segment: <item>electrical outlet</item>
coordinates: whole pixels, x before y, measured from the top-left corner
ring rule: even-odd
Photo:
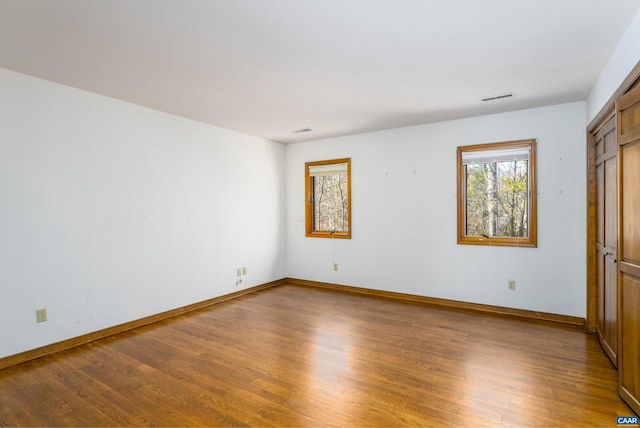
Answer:
[[[247,274],[247,270],[246,266],[244,267],[242,267],[242,274],[245,275]]]
[[[508,290],[513,291],[517,290],[516,289],[516,281],[514,280],[509,280],[508,283]]]
[[[333,269],[334,271],[338,271],[339,269],[338,263],[333,263]]]
[[[36,310],[36,315],[38,324],[39,323],[48,321],[47,320],[47,309],[46,308],[42,309]]]
[[[239,278],[242,274],[242,270],[241,268],[237,268],[237,275]]]

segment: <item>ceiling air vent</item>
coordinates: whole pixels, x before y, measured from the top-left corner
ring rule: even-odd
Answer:
[[[512,97],[516,94],[512,93],[506,93],[504,94],[503,94],[492,96],[481,98],[479,99],[480,103],[488,102],[491,101],[495,101]]]
[[[308,127],[300,129],[297,130],[294,130],[293,133],[301,133],[310,132],[312,129]]]

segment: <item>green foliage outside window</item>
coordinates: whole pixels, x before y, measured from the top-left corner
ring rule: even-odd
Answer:
[[[466,224],[466,234],[471,236],[528,237],[528,161],[508,161],[504,162],[485,163],[466,166],[466,191],[467,201]]]
[[[536,173],[536,140],[531,139],[514,141],[463,146],[457,147],[457,204],[457,233],[458,244],[537,247],[537,214]]]

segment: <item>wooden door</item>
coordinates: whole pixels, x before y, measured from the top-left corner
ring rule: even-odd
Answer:
[[[612,116],[595,135],[596,167],[596,197],[597,201],[596,220],[597,300],[596,332],[605,351],[613,363],[617,366],[617,348],[618,344],[617,313],[617,249],[617,156],[618,146],[616,136],[616,118]]]
[[[620,216],[619,281],[619,394],[635,412],[640,414],[640,87],[636,87],[617,100],[617,122],[619,151],[620,197],[619,212]]]

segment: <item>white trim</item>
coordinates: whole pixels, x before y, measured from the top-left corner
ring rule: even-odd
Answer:
[[[519,148],[517,149],[490,150],[468,151],[464,151],[462,154],[462,165],[481,164],[513,161],[529,160],[530,154],[530,148]]]
[[[348,171],[348,167],[347,163],[338,163],[336,164],[314,165],[308,167],[309,169],[309,176],[312,177],[318,176],[333,175],[342,173],[346,173]]]

